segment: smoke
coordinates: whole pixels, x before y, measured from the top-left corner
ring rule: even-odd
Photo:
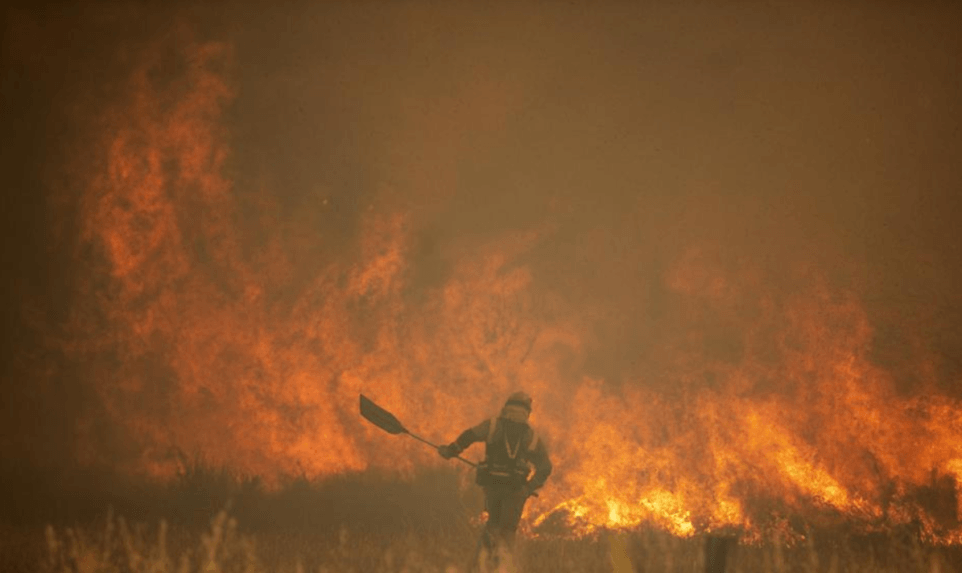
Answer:
[[[867,405],[927,437],[934,431],[900,413],[897,400],[939,395],[952,415],[960,377],[959,174],[953,161],[962,149],[959,10],[945,6],[810,5],[674,6],[407,3],[356,5],[150,9],[134,4],[40,12],[10,11],[4,41],[4,107],[13,154],[3,154],[12,194],[5,212],[5,319],[6,449],[42,465],[65,459],[151,475],[168,475],[184,451],[249,472],[323,474],[433,463],[427,454],[391,442],[362,425],[352,411],[358,390],[371,392],[399,415],[447,436],[489,414],[508,392],[522,386],[534,394],[550,439],[572,440],[565,428],[605,422],[601,409],[630,422],[624,447],[649,460],[687,446],[709,458],[718,435],[684,433],[686,423],[705,429],[728,418],[779,420],[788,436],[720,433],[747,441],[745,460],[767,447],[784,467],[811,464],[799,488],[851,489],[871,472],[811,461],[807,448],[845,455],[806,431],[838,412],[812,396],[826,387],[850,397],[835,384],[839,363],[858,370]],[[700,472],[695,454],[686,459],[660,458],[644,471],[666,490],[685,481],[660,474]],[[569,475],[584,476],[587,455],[556,443]],[[719,463],[699,484],[746,478],[744,472]],[[898,467],[890,446],[878,446],[876,466]],[[808,413],[786,416],[774,406],[798,400]],[[638,403],[665,407],[637,422]],[[718,514],[716,509],[688,499],[689,511]],[[858,505],[842,494],[833,507]]]

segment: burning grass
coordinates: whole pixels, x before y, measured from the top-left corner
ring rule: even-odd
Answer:
[[[550,486],[529,507],[545,521],[565,510],[585,529],[658,526],[684,538],[712,528],[765,529],[772,504],[812,522],[827,513],[866,531],[923,524],[929,539],[962,543],[961,506],[956,485],[962,478],[962,405],[952,353],[927,326],[915,333],[904,321],[926,307],[883,307],[875,275],[851,254],[778,234],[777,199],[737,207],[717,188],[680,210],[662,183],[616,191],[603,178],[589,177],[582,200],[532,179],[501,204],[497,187],[480,181],[437,193],[379,163],[379,151],[392,128],[377,121],[371,159],[358,160],[357,187],[330,180],[321,160],[305,189],[274,183],[273,167],[243,166],[244,157],[306,152],[296,147],[282,150],[249,130],[249,47],[230,37],[209,38],[185,22],[131,47],[122,42],[109,96],[77,112],[76,138],[65,142],[64,185],[52,193],[68,256],[66,297],[30,321],[44,350],[24,353],[24,380],[42,380],[47,392],[30,403],[70,403],[58,420],[72,458],[86,465],[105,464],[122,473],[165,479],[175,474],[186,451],[278,484],[288,474],[338,479],[371,469],[413,473],[445,463],[421,444],[390,439],[356,414],[357,396],[363,393],[433,440],[449,439],[497,411],[506,395],[523,388],[534,398],[533,422],[556,465]],[[455,99],[487,106],[488,97],[474,87]],[[806,238],[818,235],[792,208],[790,220]],[[487,153],[472,144],[452,173]],[[808,223],[840,218],[835,200]],[[184,508],[217,509],[225,500],[200,499]],[[337,136],[318,123],[319,139],[336,148]],[[268,519],[237,507],[240,524]],[[458,105],[440,116],[462,118],[471,108]],[[469,207],[477,202],[500,206],[487,214]],[[503,215],[531,201],[508,226]],[[384,109],[411,107],[405,96]],[[401,123],[422,126],[426,118],[411,117]],[[277,139],[297,141],[282,129]]]
[[[126,490],[97,496],[122,509],[86,515],[50,516],[49,525],[36,522],[3,527],[0,548],[0,570],[91,573],[246,572],[466,572],[481,528],[476,489],[459,490],[454,473],[425,473],[406,483],[380,476],[362,475],[323,483],[292,479],[278,491],[267,491],[255,481],[194,465],[169,485],[142,486],[135,500]],[[791,543],[760,542],[748,545],[727,538],[728,573],[785,572],[948,572],[962,568],[962,550],[925,545],[906,530],[868,536],[823,529],[798,534]],[[627,533],[601,530],[579,538],[557,534],[526,535],[520,540],[512,566],[501,571],[532,572],[705,572],[707,536],[700,534],[684,539],[655,528],[639,528]]]
[[[461,92],[414,80],[394,63],[361,82],[352,62],[316,74],[326,95],[308,106],[298,81],[296,101],[257,72],[262,51],[229,34],[213,40],[184,21],[150,38],[119,37],[71,75],[93,77],[86,96],[70,102],[62,166],[51,165],[50,217],[64,263],[50,264],[51,297],[26,306],[38,348],[18,354],[18,394],[49,418],[11,426],[64,437],[64,453],[86,467],[102,464],[121,475],[169,479],[190,451],[270,483],[188,467],[173,485],[76,486],[76,476],[50,478],[45,492],[0,507],[5,515],[58,516],[50,529],[21,521],[6,534],[10,548],[28,548],[20,562],[57,570],[461,570],[477,536],[479,500],[447,475],[437,454],[410,441],[394,441],[356,415],[357,394],[368,394],[417,429],[446,440],[495,412],[506,395],[523,387],[535,398],[534,424],[551,450],[556,472],[527,517],[542,537],[527,537],[517,556],[521,571],[696,570],[702,567],[705,530],[749,531],[732,556],[731,571],[933,571],[953,562],[937,544],[962,545],[962,400],[954,330],[961,304],[939,262],[955,252],[902,240],[888,230],[921,228],[923,219],[903,220],[858,193],[847,211],[838,189],[809,204],[825,180],[874,182],[885,166],[865,155],[866,171],[811,173],[814,179],[726,180],[732,157],[704,172],[661,173],[664,161],[611,170],[613,180],[563,164],[593,165],[582,131],[557,132],[578,161],[552,161],[543,144],[547,133],[491,132],[491,141],[527,141],[535,152],[498,165],[502,145],[460,138],[491,120],[463,121],[495,100],[473,66]],[[320,146],[305,148],[295,129],[257,130],[259,108],[272,125],[282,107],[296,109]],[[313,164],[300,175],[311,184],[288,186],[277,157],[299,154]],[[853,106],[840,101],[799,114],[790,124],[818,125],[819,113]],[[736,148],[726,127],[694,151]],[[525,174],[509,187],[471,173],[501,170]],[[889,236],[899,256],[864,257],[863,250]],[[861,119],[839,152],[866,146]],[[333,102],[357,101],[360,109],[398,110],[368,117]],[[495,115],[512,124],[527,114],[507,106]],[[783,516],[806,523],[774,538]],[[20,494],[35,483],[20,478],[0,490]],[[339,143],[353,141],[364,150],[354,163]],[[568,110],[535,123],[571,125]],[[43,451],[44,441],[11,440],[19,449]],[[364,472],[403,472],[406,481],[372,478]],[[261,85],[270,85],[269,106],[253,105]],[[408,52],[365,45],[342,53]],[[622,156],[621,128],[611,147],[600,155]],[[604,116],[588,123],[607,124],[614,108],[599,100]],[[885,261],[899,268],[897,274],[876,273]],[[909,213],[927,202],[912,192]],[[371,37],[409,38],[393,31]],[[610,527],[634,532],[611,537]]]
[[[461,527],[443,534],[412,531],[396,536],[354,530],[345,525],[334,533],[242,533],[235,519],[220,511],[204,532],[170,528],[164,520],[154,527],[128,524],[123,518],[109,517],[95,525],[62,529],[47,527],[43,537],[38,531],[28,537],[33,545],[24,555],[41,556],[39,563],[24,563],[17,569],[83,573],[146,572],[257,572],[261,571],[322,572],[467,572],[477,528]],[[681,539],[657,530],[642,530],[627,534],[604,533],[581,539],[546,538],[522,540],[512,564],[499,571],[535,572],[606,572],[625,573],[635,571],[694,572],[705,571],[704,537]],[[730,552],[728,573],[783,572],[937,572],[958,570],[958,553],[893,537],[871,540],[813,536],[812,540],[791,548],[775,544],[754,546],[738,545]]]

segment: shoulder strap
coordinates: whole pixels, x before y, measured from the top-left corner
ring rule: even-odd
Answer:
[[[498,418],[493,416],[490,420],[488,434],[486,442],[488,444],[493,444]]]
[[[527,448],[528,452],[533,452],[536,448],[539,442],[539,436],[534,429],[529,427],[531,431],[531,439]]]

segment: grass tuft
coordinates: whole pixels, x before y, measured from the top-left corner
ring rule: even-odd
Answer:
[[[343,573],[409,572],[468,573],[480,531],[480,492],[459,490],[456,473],[426,473],[412,482],[396,482],[388,476],[356,475],[318,482],[292,477],[280,491],[267,491],[257,479],[244,478],[194,464],[172,484],[134,484],[95,493],[107,511],[89,512],[89,503],[68,505],[72,512],[54,516],[47,522],[0,522],[0,572],[41,571],[48,573],[252,573],[264,572]],[[503,560],[498,573],[631,572],[704,573],[708,560],[724,554],[728,573],[891,573],[908,571],[943,573],[962,570],[962,548],[927,546],[909,531],[864,536],[846,535],[837,529],[806,531],[791,544],[738,545],[737,540],[701,537],[681,539],[655,529],[642,529],[631,532],[601,532],[575,540],[545,530],[520,539],[515,554]]]

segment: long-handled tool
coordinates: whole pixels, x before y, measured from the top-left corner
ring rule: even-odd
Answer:
[[[407,430],[394,415],[379,406],[362,394],[360,397],[360,414],[369,421],[378,427],[391,434],[405,434],[434,448],[437,449],[439,446]],[[477,464],[459,456],[456,456],[457,459],[473,467],[477,467]]]

